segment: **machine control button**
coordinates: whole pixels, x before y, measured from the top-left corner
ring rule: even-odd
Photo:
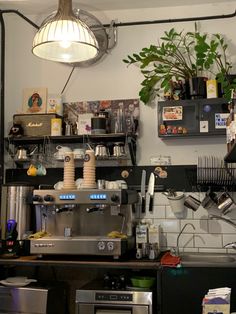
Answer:
[[[101,251],[105,250],[105,242],[103,241],[99,241],[97,246],[99,251]]]
[[[33,201],[38,202],[42,202],[43,200],[43,198],[39,195],[33,195]]]
[[[44,201],[49,202],[53,202],[54,201],[54,197],[51,195],[45,195],[44,197]]]
[[[108,251],[113,251],[114,249],[114,243],[111,241],[110,240],[107,244],[107,247]]]
[[[118,195],[114,194],[112,195],[111,196],[111,201],[116,203],[120,202],[118,201],[120,200]]]

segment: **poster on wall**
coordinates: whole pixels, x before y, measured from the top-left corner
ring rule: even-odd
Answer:
[[[123,121],[124,128],[122,132],[132,134],[137,134],[140,113],[139,106],[139,99],[119,99],[117,100],[110,100],[88,101],[83,101],[64,103],[63,106],[63,118],[73,124],[77,123],[82,116],[86,114],[90,114],[93,116],[100,112],[102,110],[107,111],[110,123],[110,133],[116,133],[117,118]]]
[[[41,87],[37,88],[27,88],[23,89],[23,107],[22,109],[24,114],[31,114],[46,113],[47,103],[47,88]]]

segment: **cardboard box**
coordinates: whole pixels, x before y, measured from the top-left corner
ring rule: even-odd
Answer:
[[[51,119],[54,118],[59,118],[61,117],[55,114],[15,114],[13,117],[13,123],[20,124],[23,128],[24,132],[24,136],[50,136],[51,134]]]
[[[230,304],[204,304],[203,307],[203,314],[230,314]]]

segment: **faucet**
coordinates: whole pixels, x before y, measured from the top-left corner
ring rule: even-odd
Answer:
[[[211,214],[208,217],[211,219],[218,219],[224,221],[229,224],[236,228],[236,223],[230,219],[220,216]],[[232,242],[225,244],[223,247],[227,249],[235,249],[236,251],[236,242]]]
[[[181,235],[185,229],[188,225],[192,226],[192,227],[195,231],[195,226],[191,223],[186,223],[180,231],[178,235],[177,240],[175,252],[178,257],[179,253],[179,240]]]
[[[233,226],[236,228],[236,223],[234,222],[230,219],[220,216],[212,214],[211,213],[208,217],[211,219],[218,219],[224,221]]]

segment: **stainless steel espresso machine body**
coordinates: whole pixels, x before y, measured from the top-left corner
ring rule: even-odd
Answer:
[[[134,247],[133,225],[132,208],[132,204],[136,203],[138,199],[138,195],[136,191],[125,189],[109,190],[85,189],[68,191],[66,190],[33,190],[33,202],[35,206],[36,216],[36,231],[43,231],[47,235],[38,239],[32,239],[30,246],[30,253],[46,255],[50,254],[87,255],[93,255],[112,256],[117,259],[128,250]],[[114,231],[121,237],[109,237],[108,234]],[[124,233],[127,237],[123,237]]]

